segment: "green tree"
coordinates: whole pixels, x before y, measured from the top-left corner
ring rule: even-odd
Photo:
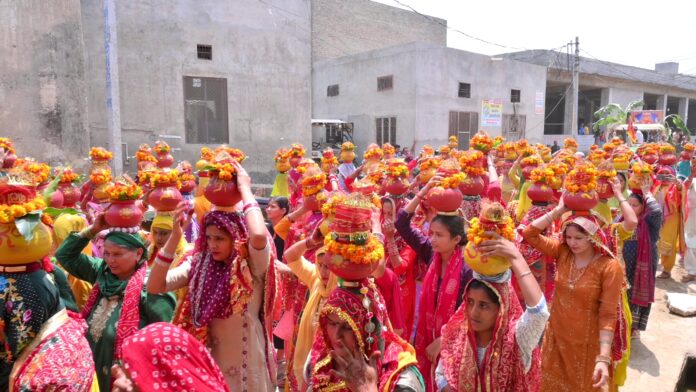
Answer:
[[[637,100],[629,103],[625,108],[620,105],[615,103],[611,103],[598,109],[594,114],[596,120],[593,125],[594,135],[599,136],[601,131],[601,127],[605,126],[610,127],[614,125],[626,124],[630,112],[643,106],[644,102],[641,100]]]

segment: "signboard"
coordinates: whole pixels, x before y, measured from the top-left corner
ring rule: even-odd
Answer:
[[[635,111],[630,111],[630,121],[634,124],[661,124],[664,122],[665,114],[664,110],[639,110]]]
[[[482,101],[481,120],[481,127],[502,127],[502,109],[503,111],[502,99],[485,99]]]
[[[535,97],[535,114],[538,115],[544,115],[545,113],[545,93],[542,91],[537,91]]]

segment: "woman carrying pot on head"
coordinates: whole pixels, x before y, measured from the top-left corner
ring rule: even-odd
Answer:
[[[597,218],[591,215],[572,215],[563,220],[561,227],[562,238],[558,239],[545,237],[541,234],[545,228],[567,211],[562,198],[559,205],[550,212],[540,217],[522,231],[522,235],[527,242],[556,261],[557,273],[554,301],[542,348],[542,372],[541,391],[593,391],[599,387],[613,386],[612,345],[617,316],[617,307],[620,303],[624,271],[607,246],[609,240],[601,229]]]
[[[462,302],[465,287],[472,278],[472,271],[463,260],[462,247],[466,242],[463,219],[459,216],[435,215],[429,227],[429,237],[425,236],[419,231],[411,226],[411,220],[418,204],[427,194],[429,190],[441,181],[441,177],[435,176],[416,195],[398,215],[395,224],[396,229],[403,239],[429,266],[425,277],[419,306],[420,314],[416,329],[415,347],[418,358],[418,365],[428,391],[435,390],[434,377],[435,367],[441,348],[440,334],[442,326],[447,323]]]
[[[526,306],[524,312],[510,281],[511,274],[509,270],[500,277],[493,278],[477,275],[466,287],[465,301],[444,327],[442,333],[442,353],[437,370],[437,382],[439,391],[536,391],[539,387],[541,361],[538,347],[549,313],[545,298],[526,261],[514,243],[504,239],[495,233],[488,233],[493,239],[484,241],[477,247],[483,256],[499,256],[510,261]]]
[[[188,285],[188,294],[182,305],[181,315],[175,322],[208,346],[224,377],[230,390],[274,391],[275,362],[270,331],[272,313],[269,308],[274,295],[275,273],[271,259],[271,248],[261,210],[252,194],[250,177],[240,164],[234,161],[237,188],[244,206],[241,213],[220,206],[204,216],[202,228],[205,232],[198,240],[192,254],[177,267],[169,269],[169,265],[173,260],[176,246],[192,219],[191,210],[183,203],[175,210],[172,234],[163,249],[159,252],[151,271],[148,287],[149,293],[160,293],[172,291]]]
[[[163,321],[171,321],[175,305],[174,296],[170,294],[162,295],[148,294],[145,288],[147,269],[147,255],[146,246],[139,235],[113,230],[104,236],[103,258],[95,258],[81,253],[86,245],[99,233],[110,228],[103,215],[99,214],[92,225],[78,233],[73,232],[64,241],[56,252],[55,257],[63,268],[72,275],[93,285],[93,289],[82,311],[88,326],[86,335],[93,352],[100,389],[106,391],[110,389],[110,370],[113,363],[120,358],[123,340],[148,324]]]

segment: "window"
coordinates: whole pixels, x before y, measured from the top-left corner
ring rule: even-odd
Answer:
[[[465,98],[470,98],[471,96],[471,84],[469,83],[461,83],[460,81],[459,86],[458,93],[458,97]]]
[[[333,85],[331,85],[327,87],[327,96],[330,97],[338,96],[339,94],[339,85],[337,84]]]
[[[396,117],[384,117],[376,119],[376,142],[379,146],[385,143],[389,143],[393,145],[397,144],[396,141]]]
[[[478,112],[469,112],[449,111],[449,123],[448,136],[457,136],[459,144],[458,149],[461,150],[467,150],[469,147],[470,136],[478,130],[478,121],[479,116]]]
[[[335,144],[339,144],[339,145],[343,142],[342,137],[342,124],[325,124],[326,132],[326,143],[334,145]]]
[[[186,143],[203,144],[229,143],[228,121],[227,82],[226,78],[209,78],[184,76],[183,80],[184,86],[184,108],[186,139]]]
[[[210,45],[206,45],[200,44],[198,45],[197,46],[197,55],[198,59],[208,60],[212,60],[212,46]]]
[[[512,89],[511,92],[511,97],[510,99],[512,103],[519,103],[521,100],[521,90]]]
[[[378,77],[377,81],[378,87],[378,91],[390,90],[393,89],[393,75],[390,75],[386,76]]]

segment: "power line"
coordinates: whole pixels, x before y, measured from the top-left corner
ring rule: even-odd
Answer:
[[[444,27],[448,30],[458,33],[468,38],[490,45],[495,46],[506,49],[519,50],[529,50],[521,47],[515,47],[497,43],[481,38],[474,36],[463,31],[449,26],[446,24],[444,24],[439,20],[428,15],[422,13],[418,11],[413,7],[398,0],[391,0],[395,3],[410,10],[416,14],[440,25]]]
[[[532,129],[540,125],[544,125],[547,119],[553,114],[560,104],[560,103],[564,101],[569,91],[573,84],[569,84],[565,91],[554,106],[544,118],[543,120],[529,128]]]

